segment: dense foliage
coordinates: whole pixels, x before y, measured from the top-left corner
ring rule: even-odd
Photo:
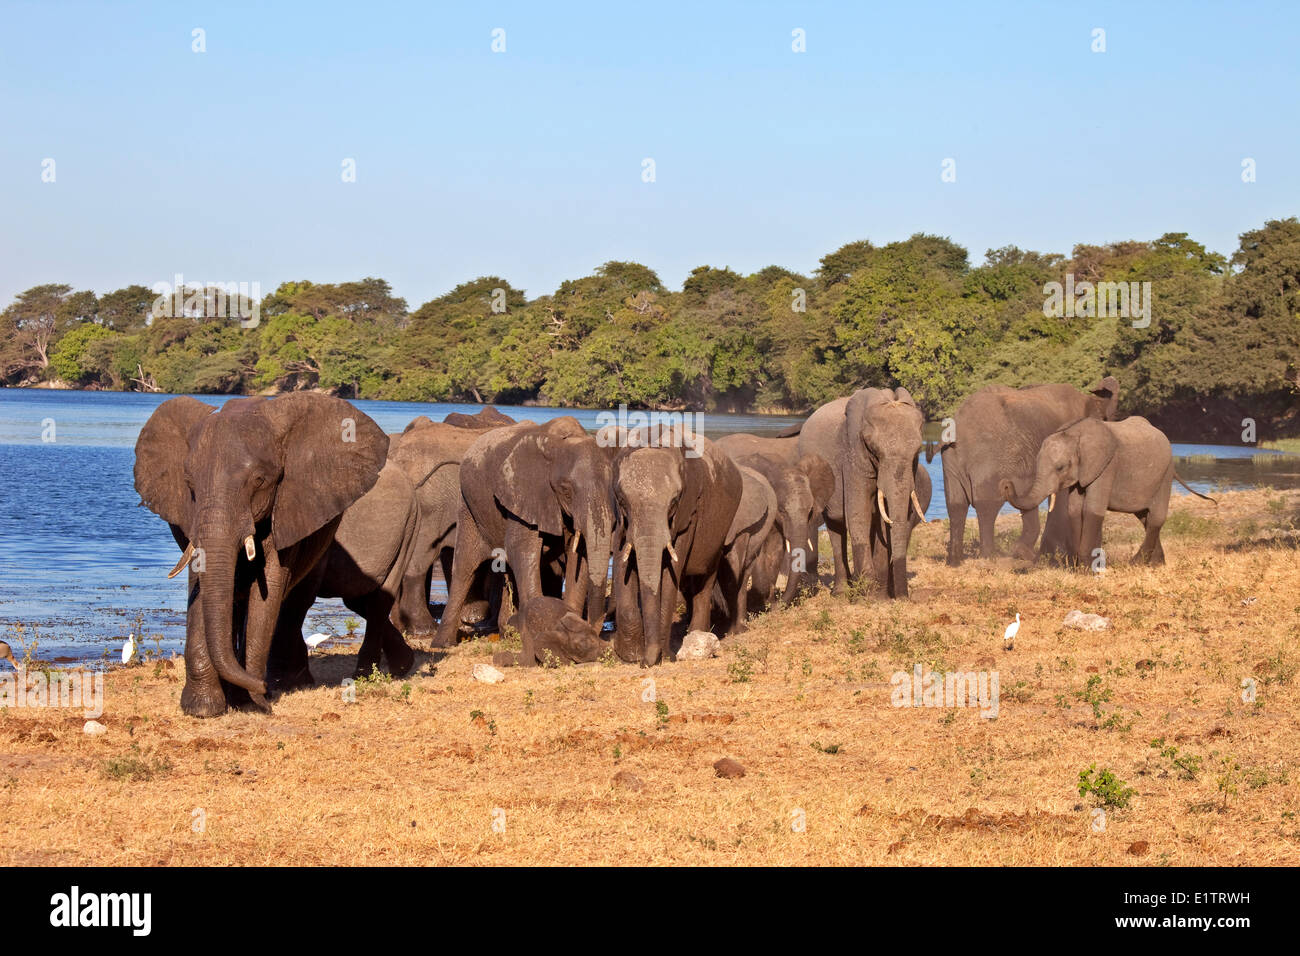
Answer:
[[[1242,413],[1259,419],[1262,438],[1300,428],[1300,222],[1290,217],[1244,233],[1232,259],[1208,251],[1182,232],[1152,240],[1076,246],[1069,257],[1004,248],[988,251],[982,264],[972,268],[966,250],[945,238],[922,234],[882,246],[859,240],[826,255],[811,277],[772,266],[745,277],[727,268],[699,266],[676,292],[668,290],[650,268],[631,262],[607,262],[590,276],[564,281],[554,293],[531,299],[500,277],[478,277],[411,311],[382,279],[342,283],[286,282],[262,301],[256,326],[177,300],[168,317],[152,317],[155,295],[139,284],[98,296],[54,283],[23,291],[0,315],[0,382],[10,386],[56,379],[77,387],[228,393],[320,387],[350,397],[408,400],[461,400],[605,407],[617,404],[711,410],[804,410],[865,384],[906,385],[934,419],[949,413],[961,397],[983,384],[1064,381],[1083,385],[1109,372],[1120,377],[1126,410],[1169,421],[1193,412],[1221,432],[1238,430]],[[1129,318],[1044,314],[1045,286],[1069,281],[1152,283],[1150,326],[1135,329]]]

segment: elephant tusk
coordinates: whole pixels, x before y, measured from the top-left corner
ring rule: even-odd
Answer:
[[[674,565],[679,564],[679,558],[672,544],[668,543],[666,546],[667,550]]]
[[[580,533],[575,531],[572,539],[571,548],[571,552],[576,555],[578,551],[580,539]]]
[[[627,542],[623,548],[621,554],[621,561],[626,562],[631,552],[632,548],[631,542]]]
[[[883,490],[878,487],[877,492],[877,503],[879,512],[883,521],[886,526],[892,525],[892,521],[886,513],[885,503],[883,495]]]
[[[179,560],[172,570],[168,573],[167,578],[172,579],[188,566],[194,555],[196,550],[192,540],[187,546]]]
[[[918,515],[921,519],[923,523],[928,523],[928,520],[925,516],[924,512],[914,491],[911,491],[911,501],[915,508]]]
[[[1049,497],[1049,501],[1048,508],[1049,512],[1053,510],[1056,498],[1056,493],[1052,493]]]
[[[256,558],[256,548],[254,539],[252,535],[248,535],[244,540],[244,547],[246,556],[250,562]]]

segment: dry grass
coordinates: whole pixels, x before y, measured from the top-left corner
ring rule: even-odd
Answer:
[[[239,713],[204,722],[179,715],[181,668],[148,664],[109,674],[103,737],[85,737],[79,711],[0,711],[0,859],[6,864],[956,864],[1300,864],[1300,680],[1300,492],[1226,494],[1220,506],[1180,497],[1164,541],[1169,563],[1159,570],[1115,566],[1103,575],[974,560],[955,571],[943,565],[945,525],[917,529],[912,602],[837,601],[824,594],[757,620],[715,660],[672,664],[649,672],[619,664],[514,671],[494,687],[469,680],[470,667],[492,649],[486,640],[423,661],[412,680],[362,687],[356,703],[344,704],[339,685],[355,659],[343,651],[315,660],[320,687],[279,699],[272,717]],[[968,709],[894,708],[888,676],[919,661],[944,669],[998,670],[1001,716],[991,721]],[[1111,809],[1096,833],[1091,801],[1076,792],[1081,769],[1108,768],[1137,792],[1127,809]],[[1106,529],[1106,545],[1125,556],[1137,548],[1137,522],[1113,515]],[[1064,629],[1059,622],[1071,607],[1107,615],[1112,629],[1094,633]],[[1001,648],[1001,630],[1018,610],[1024,623],[1012,652]],[[741,779],[721,779],[711,765],[725,755],[748,768]],[[1257,682],[1256,702],[1242,702],[1242,678]],[[646,679],[653,677],[658,703],[643,700]],[[1010,539],[1019,521],[1004,517],[998,529]],[[1092,677],[1098,708],[1081,699]],[[1163,757],[1153,738],[1178,751]]]

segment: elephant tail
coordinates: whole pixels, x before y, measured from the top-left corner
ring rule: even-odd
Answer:
[[[1188,485],[1175,471],[1174,474],[1174,479],[1189,492],[1205,500],[1213,502],[1217,505],[1217,500],[1213,498],[1195,491],[1195,490]]]

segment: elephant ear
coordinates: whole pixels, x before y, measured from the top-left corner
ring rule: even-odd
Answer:
[[[135,447],[134,482],[143,504],[168,523],[182,528],[189,538],[193,504],[192,494],[184,477],[184,463],[190,449],[188,435],[193,427],[216,411],[213,406],[187,396],[171,398],[157,407],[141,431]]]
[[[524,522],[536,526],[540,533],[557,536],[564,532],[563,516],[555,493],[551,486],[554,443],[564,439],[556,437],[548,426],[523,429],[511,442],[500,460],[499,469],[491,476],[498,483],[495,496],[500,505]]]
[[[871,480],[876,480],[876,466],[864,444],[864,438],[873,428],[871,413],[873,407],[891,399],[890,395],[878,389],[867,388],[858,390],[849,399],[845,408],[845,421],[846,425],[844,437],[850,456],[850,460],[863,476]]]
[[[906,388],[900,386],[894,390],[895,400],[904,402],[904,403],[915,406],[916,402],[911,394]]]
[[[1106,376],[1091,387],[1090,392],[1096,401],[1090,402],[1089,415],[1096,411],[1096,417],[1111,421],[1116,420],[1120,386],[1117,379],[1112,376]]]
[[[1085,488],[1098,479],[1116,453],[1118,442],[1111,430],[1105,423],[1089,419],[1076,426],[1078,433],[1078,450],[1079,484]]]
[[[834,474],[830,465],[820,455],[810,454],[800,458],[796,467],[806,476],[818,513],[825,509],[834,491]]]
[[[706,496],[710,484],[714,482],[719,467],[724,466],[735,468],[731,461],[711,446],[704,446],[704,438],[696,439],[700,453],[698,457],[687,455],[685,447],[678,449],[683,461],[683,487],[680,495],[671,530],[674,537],[684,533],[695,516],[707,505]],[[665,434],[661,439],[666,442],[673,440]]]
[[[272,515],[272,542],[277,549],[285,549],[325,526],[373,487],[385,463],[390,437],[369,417],[345,400],[317,393],[295,393],[266,401],[254,411],[264,416],[280,443],[283,476],[278,488]]]
[[[725,544],[729,546],[741,532],[761,525],[766,519],[768,510],[770,486],[760,473],[750,467],[740,467],[742,482],[742,495],[725,539]]]

